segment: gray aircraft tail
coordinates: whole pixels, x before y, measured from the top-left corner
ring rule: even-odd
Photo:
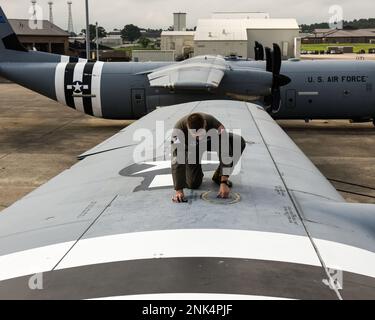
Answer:
[[[59,55],[41,52],[27,50],[21,43],[18,38],[14,31],[5,14],[0,6],[0,63],[5,62],[61,62],[61,56]]]

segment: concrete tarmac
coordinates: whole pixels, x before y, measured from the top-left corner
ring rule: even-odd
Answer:
[[[0,84],[0,210],[8,206],[77,162],[76,156],[110,137],[130,123],[129,121],[108,121],[87,116],[14,84]]]
[[[78,161],[76,156],[98,144],[116,133],[131,122],[96,119],[79,113],[42,96],[14,84],[0,84],[0,211],[71,166]],[[326,177],[343,182],[333,182],[338,189],[361,194],[342,193],[347,200],[353,202],[375,203],[375,127],[371,124],[350,124],[346,121],[316,121],[306,124],[302,121],[280,121],[281,125],[305,153],[318,167]],[[362,188],[347,183],[362,185],[370,188]]]
[[[350,202],[375,203],[375,149],[373,146],[375,142],[375,126],[371,123],[353,124],[346,120],[319,120],[311,121],[308,125],[303,121],[288,121],[284,120],[278,122],[281,126],[308,157],[342,194],[346,200]]]

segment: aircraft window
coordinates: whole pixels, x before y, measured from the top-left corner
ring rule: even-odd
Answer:
[[[308,102],[309,103],[311,104],[313,101],[312,99],[309,99]]]
[[[142,95],[138,94],[136,94],[135,97],[136,100],[142,100]]]
[[[344,91],[344,95],[346,95],[346,96],[350,94],[350,91],[346,90]]]

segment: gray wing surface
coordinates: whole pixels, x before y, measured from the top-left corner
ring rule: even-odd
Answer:
[[[176,64],[158,69],[148,75],[149,82],[151,87],[163,87],[179,89],[189,89],[200,90],[216,88],[219,86],[225,74],[225,72],[229,67],[225,59],[219,56],[198,56]]]
[[[373,205],[348,204],[267,113],[260,107],[245,102],[207,101],[160,108],[121,131],[116,135],[80,156],[81,161],[10,207],[0,214],[0,298],[57,299],[71,299],[149,297],[212,297],[250,298],[257,297],[302,299],[375,298],[375,209]],[[213,161],[204,163],[205,177],[201,189],[187,192],[188,203],[177,205],[172,203],[173,188],[170,172],[170,131],[180,118],[192,112],[205,112],[213,115],[229,129],[239,129],[247,144],[241,162],[240,173],[231,178],[234,184],[233,192],[240,195],[240,200],[231,204],[217,203],[214,199],[204,200],[201,195],[208,191],[217,192],[217,187],[210,181],[217,164]],[[44,290],[29,290],[28,285],[31,276],[43,274]],[[145,160],[134,159],[141,146],[145,148]],[[159,137],[147,145],[142,137],[148,135]]]

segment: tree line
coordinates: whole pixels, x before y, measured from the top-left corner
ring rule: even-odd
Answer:
[[[357,19],[350,21],[343,20],[343,25],[344,29],[352,30],[359,29],[363,29],[374,28],[375,30],[375,18],[371,18],[367,19]],[[305,33],[310,33],[314,31],[316,29],[326,29],[330,28],[329,23],[325,22],[321,23],[307,24],[304,24],[300,25],[301,31]]]
[[[146,42],[150,40],[146,37],[142,37],[142,32],[140,31],[145,31],[146,34],[152,34],[160,36],[162,29],[142,29],[137,26],[132,24],[127,24],[122,30],[114,29],[121,32],[121,37],[126,41],[133,42],[137,40],[141,40],[140,42],[146,46],[147,46]],[[90,36],[90,40],[93,41],[96,37],[96,26],[89,24]],[[98,38],[105,38],[108,34],[104,27],[100,26],[98,28]],[[86,33],[86,29],[82,29],[81,33],[84,34]]]

